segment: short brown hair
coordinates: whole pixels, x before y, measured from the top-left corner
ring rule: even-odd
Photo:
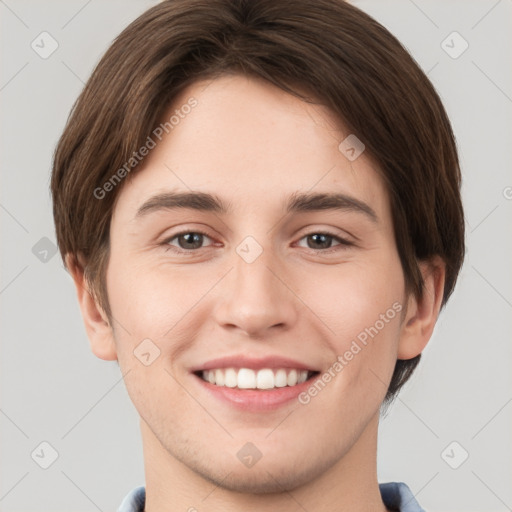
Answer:
[[[343,0],[167,0],[150,9],[128,26],[116,39],[100,61],[76,102],[55,152],[51,185],[57,241],[63,258],[68,253],[83,266],[84,274],[99,304],[111,319],[105,276],[108,261],[110,220],[123,183],[98,200],[93,193],[142,146],[173,99],[182,90],[196,81],[233,73],[262,78],[305,101],[323,104],[332,110],[351,132],[364,142],[367,152],[378,164],[390,197],[396,242],[408,291],[421,296],[423,283],[417,263],[438,254],[447,265],[443,306],[453,290],[464,256],[464,222],[460,191],[461,178],[455,141],[447,114],[435,89],[415,61],[392,34],[371,17]],[[389,402],[409,378],[420,359],[420,355],[410,360],[398,360],[386,397]]]

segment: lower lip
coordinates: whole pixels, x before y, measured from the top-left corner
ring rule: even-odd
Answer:
[[[300,384],[293,386],[288,386],[266,390],[260,390],[250,389],[244,390],[237,388],[231,388],[223,386],[217,386],[206,381],[194,374],[193,375],[205,389],[218,399],[239,409],[246,411],[269,411],[274,410],[294,400],[303,392],[311,386],[317,376],[314,376],[308,380]]]

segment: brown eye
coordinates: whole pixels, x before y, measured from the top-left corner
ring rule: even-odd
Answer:
[[[190,251],[202,248],[204,243],[205,239],[212,240],[206,234],[199,232],[185,232],[177,234],[165,241],[165,245],[171,246],[177,250]]]
[[[319,234],[313,234],[306,237],[308,241],[308,247],[314,249],[323,249],[330,248],[334,237],[330,236],[330,235],[318,233]]]
[[[301,245],[301,247],[306,247],[310,249],[323,250],[327,250],[331,249],[335,250],[336,247],[341,246],[346,247],[354,244],[351,242],[333,234],[317,232],[319,233],[312,233],[303,237],[301,240],[306,240],[307,246]],[[334,245],[333,242],[337,242]]]

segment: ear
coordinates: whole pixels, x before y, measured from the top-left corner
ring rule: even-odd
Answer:
[[[68,253],[65,257],[65,264],[75,284],[79,304],[90,345],[92,351],[98,358],[106,360],[117,360],[117,354],[112,327],[106,314],[93,297],[89,289],[89,286],[84,276],[83,264],[76,259],[72,254]]]
[[[398,350],[398,359],[407,360],[419,355],[423,350],[431,337],[441,307],[444,290],[446,267],[444,262],[440,257],[436,256],[429,260],[418,263],[424,282],[422,297],[418,298],[411,294],[408,300],[406,314],[402,326]]]

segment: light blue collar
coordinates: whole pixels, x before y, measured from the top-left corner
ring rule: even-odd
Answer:
[[[384,504],[390,509],[400,512],[426,512],[421,508],[408,486],[402,482],[391,482],[389,483],[378,484]],[[117,512],[144,512],[145,498],[145,486],[140,486],[135,488],[125,497],[120,506]]]

